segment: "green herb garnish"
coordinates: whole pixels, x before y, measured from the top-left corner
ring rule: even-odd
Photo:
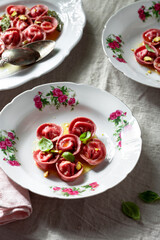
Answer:
[[[46,138],[43,137],[39,140],[38,145],[40,150],[43,151],[48,151],[52,149],[53,148],[53,144],[52,141]]]
[[[63,158],[71,162],[74,162],[75,161],[75,157],[72,153],[68,152],[64,152],[62,155]]]
[[[155,52],[148,44],[147,44],[145,44],[146,49],[150,52],[156,53]]]
[[[83,133],[80,135],[80,139],[85,145],[87,142],[91,137],[91,133],[92,132],[88,131]]]
[[[156,193],[152,191],[147,191],[143,192],[139,194],[139,198],[143,201],[147,203],[151,203],[157,200],[160,200],[160,196]]]
[[[58,23],[57,30],[61,32],[63,28],[63,24],[64,25],[57,13],[54,11],[48,10],[48,16],[55,17],[57,19]]]
[[[6,15],[5,14],[0,22],[0,26],[3,32],[7,30],[10,26],[10,21],[9,16]]]
[[[139,220],[140,218],[140,212],[139,208],[135,203],[131,202],[122,202],[122,212],[127,216],[135,220]]]

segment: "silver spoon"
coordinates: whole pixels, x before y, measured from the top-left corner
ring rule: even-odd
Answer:
[[[55,41],[49,40],[40,40],[42,41],[38,41],[31,43],[27,44],[23,47],[15,48],[6,50],[2,53],[0,61],[0,65],[2,66],[6,63],[9,63],[14,65],[23,66],[29,65],[34,63],[40,60],[45,57],[54,49],[55,45]]]

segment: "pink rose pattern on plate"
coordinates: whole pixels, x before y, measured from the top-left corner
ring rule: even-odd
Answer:
[[[41,92],[39,91],[36,96],[35,96],[33,100],[34,100],[35,107],[40,110],[46,106],[47,105],[53,105],[57,108],[55,109],[59,109],[61,105],[65,106],[65,107],[69,105],[71,108],[71,110],[74,110],[74,107],[80,103],[75,99],[76,93],[71,89],[64,86],[60,87],[60,86],[55,87],[51,86],[51,90],[45,95]]]
[[[156,2],[152,2],[153,4],[148,8],[146,8],[143,4],[138,10],[138,14],[140,19],[141,19],[144,23],[146,19],[150,17],[155,17],[159,22],[160,18],[160,1]]]
[[[124,43],[122,40],[122,39],[121,35],[117,35],[117,36],[113,34],[110,34],[107,38],[106,40],[107,48],[110,48],[114,54],[113,55],[114,58],[120,62],[126,63],[126,61],[124,59],[122,54],[123,54],[122,46]]]
[[[18,140],[18,137],[16,135],[14,130],[12,130],[9,132],[8,132],[4,130],[0,130],[0,148],[4,155],[4,156],[3,160],[5,161],[12,166],[20,166],[20,164],[16,158],[15,153],[16,152],[17,152],[16,148],[15,147],[16,141],[14,140]]]
[[[125,118],[127,113],[120,110],[116,110],[116,111],[111,113],[108,119],[108,121],[110,121],[114,123],[115,127],[115,133],[113,135],[116,139],[117,144],[117,148],[120,150],[122,146],[122,138],[121,133],[122,129],[123,129],[130,123],[128,122],[124,119],[124,116]]]
[[[61,187],[63,188],[59,187],[56,187],[58,186],[52,187],[53,186],[49,187],[55,192],[58,192],[63,195],[67,197],[73,195],[71,196],[78,195],[79,195],[84,192],[88,190],[92,191],[96,191],[94,190],[100,185],[96,182],[92,182],[94,183],[90,183],[90,184],[78,187],[73,187],[67,188]]]

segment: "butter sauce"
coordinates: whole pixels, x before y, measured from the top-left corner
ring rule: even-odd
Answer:
[[[26,67],[17,66],[10,64],[6,63],[6,64],[3,65],[5,66],[0,67],[0,79],[3,78],[8,77],[8,76],[17,72],[25,68]]]

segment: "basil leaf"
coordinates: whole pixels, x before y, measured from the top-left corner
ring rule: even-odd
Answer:
[[[52,141],[46,138],[43,137],[39,140],[38,145],[40,150],[43,151],[48,151],[52,149],[53,148],[53,144]]]
[[[150,203],[155,201],[159,199],[160,199],[160,196],[156,193],[152,191],[146,191],[144,192],[143,192],[139,194],[139,198],[143,201],[147,203]]]
[[[85,145],[87,142],[91,137],[91,133],[92,132],[88,131],[83,133],[80,135],[80,139]]]
[[[63,24],[64,25],[57,13],[54,11],[48,10],[48,16],[50,16],[56,18],[58,22],[57,30],[61,32],[63,28]]]
[[[150,52],[156,53],[155,52],[148,44],[147,44],[145,44],[146,49]]]
[[[64,152],[62,155],[63,158],[71,162],[74,162],[75,161],[75,157],[72,153],[68,152]]]
[[[140,212],[139,208],[135,203],[131,202],[122,202],[122,212],[127,216],[135,220],[139,220],[140,218]]]
[[[7,30],[10,26],[10,20],[9,16],[6,15],[5,14],[0,22],[0,26],[3,32]]]

